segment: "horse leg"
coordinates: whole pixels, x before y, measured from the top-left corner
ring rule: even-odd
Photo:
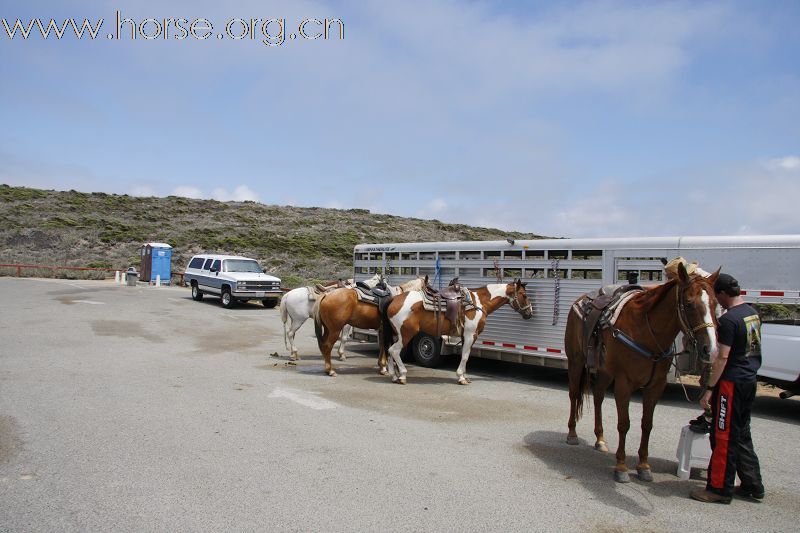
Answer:
[[[467,385],[471,383],[470,379],[466,377],[465,373],[467,364],[471,350],[472,344],[473,346],[476,337],[472,334],[467,334],[466,331],[463,341],[461,360],[456,372],[457,374],[458,384],[463,385]]]
[[[574,362],[570,359],[568,365],[569,392],[570,404],[570,413],[568,423],[568,428],[567,443],[571,445],[578,445],[579,441],[576,430],[576,425],[579,413],[582,409],[583,379],[589,379],[582,362]]]
[[[602,404],[612,376],[601,370],[596,373],[593,392],[594,402],[595,426],[594,432],[596,437],[596,441],[594,446],[596,450],[603,452],[609,452],[607,443],[604,437],[604,432],[602,416]]]
[[[295,335],[297,330],[302,326],[306,319],[299,320],[295,320],[290,314],[290,326],[287,332],[287,336],[289,344],[290,350],[290,360],[298,360],[300,359],[297,348],[295,344]]]
[[[346,342],[347,342],[352,334],[352,326],[346,324],[342,329],[340,336],[339,346],[338,348],[339,360],[344,361],[346,360],[345,349]]]
[[[410,338],[403,334],[402,329],[396,341],[389,347],[389,355],[391,358],[389,362],[393,369],[393,374],[392,381],[405,385],[406,381],[407,370],[402,361],[401,357],[401,353],[408,341],[404,342],[404,338]]]
[[[618,378],[615,381],[615,399],[617,408],[618,422],[617,426],[619,437],[619,443],[616,454],[616,463],[614,475],[615,481],[622,483],[630,482],[626,460],[625,448],[626,436],[630,427],[629,406],[631,391],[631,386],[624,379]]]
[[[332,348],[338,339],[340,331],[339,329],[331,328],[326,331],[322,345],[322,354],[324,359],[326,375],[327,374],[332,377],[336,377],[337,375],[332,366],[331,357]]]
[[[648,462],[649,452],[649,439],[653,424],[653,416],[655,407],[658,400],[662,395],[666,382],[662,383],[664,384],[649,387],[643,391],[643,412],[641,424],[641,428],[642,432],[639,450],[639,462],[636,467],[639,479],[643,481],[653,481],[651,468]]]

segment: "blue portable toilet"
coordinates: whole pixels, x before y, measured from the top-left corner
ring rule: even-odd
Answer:
[[[155,281],[158,275],[162,283],[169,284],[171,279],[171,264],[172,248],[169,244],[153,242],[143,245],[141,252],[141,257],[142,261],[141,266],[140,280],[146,282]]]

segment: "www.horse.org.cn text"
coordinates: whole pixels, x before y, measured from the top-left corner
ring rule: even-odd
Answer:
[[[298,40],[344,40],[344,24],[339,18],[325,19],[305,18],[294,26],[287,25],[287,18],[231,18],[223,25],[218,26],[206,18],[146,18],[139,20],[123,16],[120,11],[116,11],[113,27],[104,29],[105,19],[84,19],[81,23],[71,18],[60,20],[35,18],[25,21],[17,18],[13,21],[3,18],[1,35],[11,40],[48,39],[53,38],[57,40],[68,38],[95,40],[99,39],[116,40],[178,41],[189,40],[226,40],[259,42],[270,47],[280,46],[287,41]]]

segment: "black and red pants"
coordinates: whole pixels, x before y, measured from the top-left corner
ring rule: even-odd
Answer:
[[[756,394],[756,382],[741,383],[724,380],[720,380],[712,393],[711,404],[714,416],[710,436],[712,454],[708,468],[707,490],[727,496],[732,494],[737,473],[743,486],[763,488],[759,462],[753,446],[750,425],[752,405]]]

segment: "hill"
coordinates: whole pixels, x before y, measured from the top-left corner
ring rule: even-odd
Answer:
[[[475,240],[522,239],[542,238],[537,235],[374,213],[361,209],[308,208],[270,205],[253,202],[224,202],[171,196],[164,198],[48,190],[0,185],[0,263],[23,263],[123,269],[133,265],[139,268],[141,245],[146,242],[165,242],[173,246],[173,271],[181,272],[192,255],[203,252],[238,254],[256,258],[271,273],[280,277],[288,288],[311,281],[352,276],[352,248],[359,243]]]

